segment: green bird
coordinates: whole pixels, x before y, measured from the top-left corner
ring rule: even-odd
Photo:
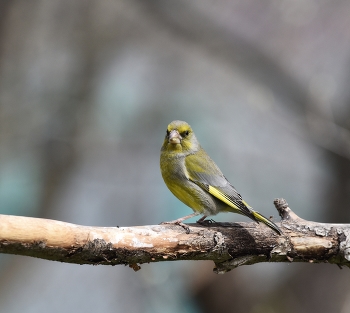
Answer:
[[[188,227],[182,223],[185,220],[198,215],[204,215],[197,222],[202,223],[207,216],[215,215],[221,212],[229,212],[238,213],[246,216],[257,222],[262,222],[281,236],[282,232],[277,225],[253,209],[245,202],[237,191],[225,177],[219,168],[200,145],[190,125],[183,121],[175,120],[168,125],[165,138],[161,149],[160,162],[161,173],[165,183],[171,192],[181,201],[192,209],[194,213],[170,222],[164,222],[167,224],[176,224],[182,226],[188,231]]]

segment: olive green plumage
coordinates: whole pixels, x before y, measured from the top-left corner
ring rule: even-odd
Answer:
[[[168,125],[166,135],[161,149],[160,162],[160,166],[163,179],[170,191],[180,200],[192,209],[194,213],[169,223],[181,224],[186,219],[198,215],[204,215],[198,222],[202,222],[207,216],[218,214],[220,212],[232,212],[241,214],[247,216],[257,222],[262,222],[268,226],[278,234],[282,233],[278,226],[271,221],[252,209],[242,198],[236,190],[229,182],[215,163],[200,145],[192,129],[188,123],[181,121],[173,121]]]

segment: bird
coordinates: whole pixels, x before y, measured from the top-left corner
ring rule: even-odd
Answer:
[[[230,182],[226,178],[216,164],[201,146],[196,137],[191,127],[187,122],[175,120],[168,125],[165,136],[160,155],[160,164],[161,174],[166,185],[171,192],[181,201],[192,209],[195,213],[161,224],[174,224],[182,226],[189,234],[189,227],[182,222],[194,216],[204,215],[196,222],[202,224],[208,216],[216,215],[221,212],[231,212],[245,215],[257,223],[262,222],[279,235],[283,234],[279,227],[273,222],[265,217],[248,205]]]

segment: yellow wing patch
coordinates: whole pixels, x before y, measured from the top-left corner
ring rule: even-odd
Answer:
[[[235,205],[229,197],[225,194],[219,190],[214,187],[209,185],[209,186],[208,190],[210,194],[217,198],[231,207],[237,210],[237,211],[241,211],[241,209]]]
[[[242,202],[246,207],[251,208],[247,203],[246,201],[242,200]]]

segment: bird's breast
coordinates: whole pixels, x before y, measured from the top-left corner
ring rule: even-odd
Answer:
[[[204,190],[193,182],[188,179],[186,170],[185,165],[184,158],[170,159],[161,157],[161,161],[160,164],[162,176],[166,185],[173,194],[181,201],[185,204],[193,209],[193,211],[198,212],[205,215],[212,215],[217,213],[216,203],[211,195]]]

